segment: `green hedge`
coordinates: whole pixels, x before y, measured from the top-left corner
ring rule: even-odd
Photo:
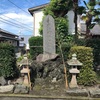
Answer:
[[[88,39],[86,43],[86,45],[92,48],[93,48],[93,52],[94,60],[94,68],[96,69],[97,66],[100,65],[100,39]]]
[[[93,66],[96,71],[98,65],[100,65],[100,39],[98,38],[92,38],[90,39],[78,39],[77,41],[77,45],[80,46],[85,46],[93,48],[93,60],[94,58],[93,62]]]
[[[13,46],[7,43],[0,43],[0,75],[6,77],[4,78],[15,77],[16,76],[17,78],[18,72],[16,65],[16,58],[14,48]]]
[[[81,63],[82,61],[83,65],[80,70],[80,73],[78,77],[78,83],[84,85],[94,85],[96,82],[96,75],[94,71],[93,70],[93,53],[91,52],[93,52],[92,48],[83,46],[75,46],[71,48],[70,51],[69,57],[71,58],[71,57],[73,53],[77,54],[77,58]]]
[[[37,36],[35,37],[31,37],[29,40],[30,52],[31,58],[35,59],[37,55],[41,54],[42,52],[43,54],[43,38],[41,36]],[[39,46],[40,46],[40,47],[39,48]]]

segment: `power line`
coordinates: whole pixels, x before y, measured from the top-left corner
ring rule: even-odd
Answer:
[[[1,15],[12,20],[15,22],[15,21],[26,26],[28,26],[28,27],[33,29],[33,27],[31,27],[26,24],[14,19],[5,15]],[[2,6],[2,5],[1,4],[1,6]],[[2,9],[3,9],[3,8],[2,7]]]
[[[17,26],[14,24],[1,20],[0,21],[2,22],[10,25],[13,26],[20,28],[21,27]]]
[[[15,22],[15,21],[19,23],[29,27],[29,28],[33,28],[28,26],[28,25],[16,20],[12,18],[5,15],[1,15],[12,20]]]
[[[20,9],[26,13],[30,15],[30,14],[18,6],[14,3],[12,1],[8,0],[9,2],[15,6]]]
[[[26,27],[26,25],[29,29],[33,30],[33,27],[29,27],[28,25],[16,20],[10,17],[3,15],[1,15],[8,18],[12,20],[14,20],[14,23],[16,21],[19,25],[19,23],[23,25],[20,26],[25,25],[24,27]],[[9,2],[14,4],[15,5],[14,3],[9,0],[8,0]],[[16,6],[17,6],[17,5],[16,4]],[[20,7],[20,9],[21,9],[21,8]],[[26,12],[26,11],[25,10],[25,12]],[[28,12],[28,14],[29,14],[29,13]],[[12,23],[13,23],[13,22],[12,21]]]
[[[28,1],[28,0],[24,0],[27,2],[31,5],[32,5],[31,2]]]
[[[8,22],[4,20],[0,20],[2,22],[15,27],[19,28],[23,28],[24,30],[24,28],[15,24],[11,23]],[[27,30],[32,32],[33,31],[25,28]]]
[[[15,23],[11,21],[5,19],[1,17],[0,18],[1,19],[5,21],[9,22],[15,25],[17,25],[23,28],[27,28],[27,29],[31,30],[31,29],[25,26]]]

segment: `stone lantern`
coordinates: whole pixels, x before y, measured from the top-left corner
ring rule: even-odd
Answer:
[[[30,87],[30,91],[31,90],[31,86],[30,75],[30,71],[29,66],[25,65],[24,66],[20,72],[21,72],[21,75],[23,75],[23,84],[29,87]]]
[[[29,67],[30,67],[31,63],[28,61],[27,54],[26,55],[25,53],[24,58],[20,63],[20,67],[19,65],[20,69],[21,76],[23,76],[23,84],[30,87],[31,90],[31,84],[30,75],[30,71],[31,71]]]
[[[23,84],[28,85],[30,82],[30,69],[29,68],[25,66],[26,67],[23,67],[22,71],[21,69],[21,74],[24,74],[24,79]]]
[[[77,60],[76,55],[77,54],[73,54],[72,57],[72,59],[68,60],[67,63],[70,67],[71,65],[71,69],[68,71],[72,74],[72,78],[71,81],[69,85],[70,88],[74,88],[78,87],[76,78],[76,74],[80,73],[80,72],[77,68],[77,66],[82,66],[82,63],[81,62]]]

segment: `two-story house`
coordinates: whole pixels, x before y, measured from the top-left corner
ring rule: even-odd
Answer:
[[[19,46],[19,36],[7,31],[0,28],[0,42],[8,42],[14,46],[17,47]]]
[[[19,36],[7,31],[0,28],[0,42],[7,42],[13,45],[15,48],[16,57],[20,57],[22,53],[23,54],[25,51],[25,44],[20,42],[24,41],[23,40],[23,38],[19,37]]]

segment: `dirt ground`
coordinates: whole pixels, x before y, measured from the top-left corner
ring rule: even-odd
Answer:
[[[42,80],[37,80],[35,83],[33,88],[30,92],[30,94],[38,95],[43,96],[65,96],[66,91],[65,93],[66,87],[65,86],[65,82],[50,82],[47,80],[45,81],[41,79]]]
[[[32,94],[38,96],[53,96],[58,97],[56,96],[65,97],[66,95],[66,91],[67,89],[65,85],[65,82],[59,82],[61,81],[57,82],[50,82],[49,80],[45,80],[45,81],[42,79],[37,79],[34,85],[32,90],[31,90],[29,94]],[[97,84],[99,85],[89,87],[87,86],[88,87],[80,86],[78,87],[81,89],[87,89],[87,91],[91,89],[93,89],[100,88],[100,84]]]

